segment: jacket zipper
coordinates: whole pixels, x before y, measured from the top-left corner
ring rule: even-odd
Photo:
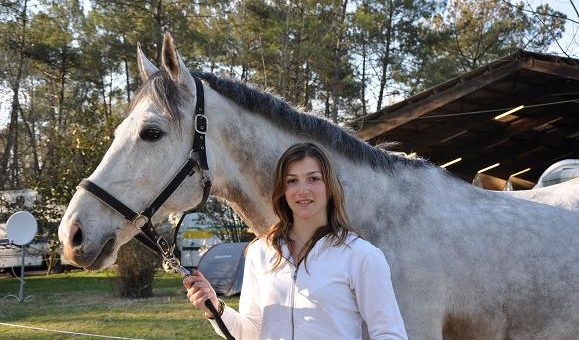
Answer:
[[[294,311],[295,295],[295,291],[297,276],[299,267],[299,263],[297,267],[296,267],[292,276],[291,289],[291,324],[292,330],[291,335],[291,339],[294,340],[295,327],[294,318]]]

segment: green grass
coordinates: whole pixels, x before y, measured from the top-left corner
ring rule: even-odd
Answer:
[[[114,272],[104,272],[77,272],[47,276],[43,275],[26,277],[25,295],[34,295],[33,301],[20,303],[15,298],[0,300],[0,322],[65,331],[88,333],[121,337],[152,339],[220,339],[201,312],[188,302],[178,274],[160,274],[155,277],[153,298],[133,300],[113,297],[113,288]],[[11,327],[0,324],[0,339],[69,339],[78,337],[70,335]],[[0,297],[9,294],[18,295],[19,281],[13,278],[0,278]],[[236,310],[238,306],[238,297],[223,300]]]

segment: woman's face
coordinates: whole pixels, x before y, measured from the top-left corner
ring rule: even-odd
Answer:
[[[305,221],[309,223],[313,223],[319,226],[327,224],[327,211],[328,197],[319,162],[315,159],[310,157],[306,157],[302,160],[298,161],[289,164],[285,178],[285,197],[287,202],[293,213],[294,222]]]

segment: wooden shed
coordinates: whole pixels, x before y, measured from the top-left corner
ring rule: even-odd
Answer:
[[[522,50],[461,76],[450,80],[395,104],[356,120],[350,124],[361,138],[374,145],[386,141],[395,141],[401,143],[393,150],[416,154],[441,166],[470,182],[479,173],[507,180],[511,175],[523,181],[536,182],[543,171],[556,161],[571,158],[579,158],[579,60],[529,52]]]

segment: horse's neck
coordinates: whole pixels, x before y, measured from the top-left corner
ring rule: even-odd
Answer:
[[[292,144],[292,139],[280,132],[262,117],[248,112],[228,100],[221,97],[206,101],[212,105],[207,108],[209,118],[208,135],[208,157],[213,183],[212,194],[226,201],[254,232],[261,234],[277,221],[271,202],[273,175],[277,159],[285,149]],[[209,90],[207,96],[220,96],[213,91]]]
[[[271,200],[273,177],[276,162],[283,152],[291,145],[297,142],[312,141],[282,131],[261,115],[250,113],[211,90],[207,95],[220,97],[207,101],[216,107],[208,107],[209,122],[208,141],[208,156],[214,184],[212,194],[226,201],[244,220],[254,232],[261,234],[278,219],[273,212]],[[432,167],[425,167],[414,169],[403,162],[395,162],[392,172],[373,168],[369,165],[356,163],[324,145],[328,148],[336,165],[345,192],[347,209],[353,224],[360,235],[368,239],[375,238],[383,227],[378,225],[377,220],[392,226],[401,226],[412,211],[423,208],[431,198],[429,192],[433,186],[444,187],[447,176]]]

